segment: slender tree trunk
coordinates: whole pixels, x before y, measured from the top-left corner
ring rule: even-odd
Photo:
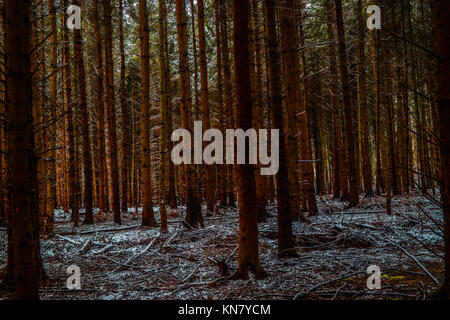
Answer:
[[[338,34],[339,56],[344,106],[344,123],[347,157],[346,156],[347,162],[349,185],[349,202],[348,207],[354,207],[359,203],[359,199],[357,177],[357,169],[355,157],[354,132],[352,122],[352,115],[351,96],[347,64],[347,57],[345,40],[342,7],[342,0],[335,0],[336,20]]]
[[[210,128],[210,110],[209,103],[208,80],[207,58],[206,53],[205,21],[204,4],[204,0],[197,0],[198,22],[199,51],[200,69],[201,91],[202,119],[203,127],[204,131]],[[209,164],[206,168],[206,198],[207,210],[214,213],[215,209],[216,198],[215,200],[216,186],[215,167]]]
[[[64,83],[67,112],[67,135],[69,174],[68,172],[69,184],[69,206],[71,210],[71,216],[75,227],[77,227],[79,222],[79,205],[78,207],[80,192],[78,185],[76,172],[75,153],[74,131],[73,116],[72,86],[72,69],[69,63],[70,59],[70,52],[69,31],[66,27],[64,30],[64,46],[63,50],[64,60]],[[67,22],[67,16],[64,14],[64,26]],[[68,0],[64,0],[64,6],[68,7]]]
[[[99,171],[98,175],[99,187],[99,208],[101,212],[107,212],[109,209],[109,193],[106,163],[105,138],[105,124],[104,93],[104,80],[103,76],[104,74],[103,53],[102,46],[100,25],[99,23],[98,0],[93,0],[94,16],[93,14],[96,46],[96,88],[97,92],[96,99],[97,123],[97,131],[98,165]]]
[[[221,37],[222,33],[222,29],[220,16],[221,12],[220,6],[221,4],[221,0],[215,0],[215,9],[216,43],[216,50],[217,72],[217,81],[218,109],[219,127],[218,127],[221,132],[224,132],[224,113],[223,92],[222,71],[223,73],[222,60],[222,41]],[[226,205],[226,167],[223,165],[218,167],[218,189],[219,187],[218,195],[219,201],[221,205]]]
[[[191,132],[192,128],[191,101],[190,79],[188,47],[187,22],[185,4],[185,0],[176,0],[176,10],[178,41],[179,63],[180,84],[181,106],[181,119],[183,128]],[[199,196],[199,185],[195,178],[195,167],[191,164],[184,164],[185,172],[185,184],[186,214],[185,221],[188,227],[198,227],[199,225],[203,227],[203,219],[201,211],[201,206]]]
[[[54,211],[56,208],[56,130],[57,123],[55,122],[49,125],[48,130],[46,149],[50,149],[46,152],[47,174],[47,189],[46,208],[44,230],[47,234],[53,232],[54,216]],[[57,41],[56,18],[56,8],[53,0],[48,0],[48,8],[50,15],[50,27],[51,31],[50,40],[50,67],[49,72],[50,106],[49,115],[52,120],[56,118],[57,100],[57,75],[56,71],[57,67]]]
[[[123,212],[128,212],[128,186],[130,178],[129,161],[130,147],[129,149],[130,141],[130,118],[127,99],[126,100],[125,83],[125,60],[123,28],[123,0],[119,0],[119,37],[120,59],[121,63],[120,72],[120,100],[122,116],[122,137],[121,160],[121,208]]]
[[[227,16],[228,8],[228,0],[221,0],[220,5],[221,13],[220,11],[221,25],[221,39],[222,51],[221,55],[222,59],[224,90],[224,121],[227,129],[234,127],[233,102],[232,82],[230,62],[228,22]],[[234,166],[232,165],[226,165],[226,171],[227,179],[225,189],[226,187],[227,203],[228,205],[234,207],[235,203],[233,180]]]
[[[306,198],[308,206],[308,211],[309,215],[315,215],[318,211],[315,195],[314,182],[314,171],[312,159],[312,153],[310,139],[310,132],[308,124],[308,120],[311,116],[312,111],[308,99],[308,83],[306,77],[306,57],[305,52],[303,49],[300,54],[302,63],[300,68],[303,87],[302,103],[299,111],[297,115],[301,132],[300,143],[301,167],[301,177],[302,189]],[[299,15],[299,39],[298,39],[300,47],[304,46],[303,18],[301,17],[302,13],[300,10]]]
[[[112,35],[111,0],[103,0],[104,19],[105,31],[105,45],[106,79],[106,96],[108,128],[108,136],[110,168],[110,175],[112,195],[112,210],[114,214],[114,222],[120,224],[121,222],[120,208],[119,173],[118,169],[117,148],[116,125],[116,117],[114,93],[114,67],[112,47]]]
[[[89,121],[87,100],[86,87],[86,78],[83,57],[83,50],[81,29],[74,29],[74,50],[78,81],[79,104],[80,108],[81,116],[82,136],[83,140],[82,146],[83,154],[84,184],[84,195],[85,217],[84,224],[94,224],[93,214],[92,193],[93,193],[92,186],[92,162],[90,144],[90,140]],[[73,3],[78,6],[79,4],[78,0]]]
[[[142,80],[141,95],[141,134],[142,174],[143,196],[142,223],[143,226],[155,227],[156,223],[154,216],[153,208],[151,162],[150,137],[151,124],[150,123],[150,85],[149,48],[149,31],[146,0],[139,0],[140,34],[141,58],[141,76]]]
[[[236,164],[237,178],[237,185],[239,206],[239,226],[238,275],[241,278],[247,279],[249,269],[254,272],[257,279],[265,278],[266,274],[261,265],[259,257],[258,240],[257,212],[254,171],[252,165],[248,164],[249,156],[247,153],[246,158],[246,164]],[[233,29],[234,51],[235,86],[236,104],[236,126],[245,130],[250,129],[252,125],[252,112],[250,84],[249,45],[248,32],[249,7],[247,1],[233,0],[233,18],[234,30]]]
[[[299,131],[299,127],[297,121],[297,108],[301,103],[299,91],[300,89],[299,83],[300,75],[300,67],[296,49],[298,40],[296,34],[295,21],[293,7],[293,0],[286,0],[280,3],[280,8],[279,13],[280,19],[281,49],[283,61],[284,87],[286,97],[287,117],[286,121],[287,125],[286,132],[286,144],[288,168],[289,196],[289,200],[290,212],[294,215],[298,214],[300,206],[298,195],[299,188],[298,177],[298,150],[297,135]]]
[[[167,63],[165,51],[165,37],[166,37],[164,25],[165,19],[165,15],[164,0],[158,0],[158,21],[159,43],[159,47],[158,51],[160,67],[160,115],[161,119],[160,126],[161,130],[160,139],[160,161],[159,184],[159,202],[161,221],[160,227],[163,232],[167,231],[167,216],[166,205],[167,201],[166,188],[166,168],[169,165],[168,150],[167,146],[168,136],[166,124],[167,120],[168,92],[166,77],[166,63]]]
[[[166,66],[166,76],[167,100],[167,120],[166,125],[167,129],[168,149],[171,150],[173,145],[173,143],[170,138],[170,134],[172,131],[172,113],[171,90],[170,91],[171,86],[170,61],[168,50],[167,20],[167,9],[165,1],[163,2],[164,16],[164,31],[165,33],[164,42]],[[177,208],[177,202],[175,184],[175,171],[173,162],[169,160],[168,175],[168,203],[171,208]]]
[[[279,49],[279,43],[276,30],[275,7],[275,2],[272,0],[264,0],[265,19],[266,27],[267,62],[269,75],[270,89],[270,102],[272,109],[272,119],[273,127],[279,130],[279,170],[276,176],[277,209],[278,213],[278,257],[287,256],[296,252],[293,249],[295,245],[292,232],[292,218],[294,215],[289,204],[288,172],[286,143],[284,125],[284,115],[282,103],[281,60]]]
[[[361,124],[362,132],[363,179],[364,189],[365,196],[370,196],[373,194],[372,179],[371,153],[369,137],[368,112],[367,93],[366,68],[365,49],[365,30],[366,30],[362,13],[362,0],[358,0],[357,6],[359,30],[358,54],[359,66],[359,87],[360,91],[359,95],[360,99]]]

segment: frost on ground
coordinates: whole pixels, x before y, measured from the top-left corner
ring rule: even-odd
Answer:
[[[319,199],[320,215],[308,218],[306,222],[293,222],[293,228],[298,246],[298,257],[281,260],[277,260],[277,236],[276,209],[273,204],[267,208],[272,217],[259,225],[261,262],[269,275],[268,279],[256,281],[252,278],[245,281],[227,279],[237,268],[238,217],[236,208],[220,208],[214,216],[205,218],[205,229],[187,230],[181,224],[183,210],[169,212],[170,216],[169,232],[161,234],[158,228],[140,228],[140,216],[132,212],[123,215],[123,225],[119,226],[109,221],[110,217],[98,217],[95,225],[72,228],[69,215],[60,211],[56,212],[55,234],[41,241],[41,250],[45,269],[50,279],[47,285],[41,289],[41,299],[215,299],[375,299],[426,299],[438,286],[437,282],[442,281],[443,269],[442,255],[443,243],[440,228],[442,221],[442,211],[434,204],[418,194],[393,198],[393,216],[387,216],[384,211],[384,198],[378,197],[363,199],[357,208],[345,210],[345,203],[326,197]],[[81,290],[71,291],[65,286],[69,275],[65,272],[70,265],[78,265],[81,270]],[[371,265],[377,265],[381,270],[381,290],[367,290],[367,268]],[[0,232],[0,264],[6,264],[6,234],[4,230]],[[10,293],[2,291],[0,297],[7,298]]]

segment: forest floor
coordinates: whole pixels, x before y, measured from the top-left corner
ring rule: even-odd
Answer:
[[[96,215],[96,225],[83,225],[73,231],[69,215],[60,211],[56,212],[55,234],[41,242],[42,254],[45,269],[50,279],[47,285],[41,289],[41,299],[183,299],[314,299],[427,299],[438,286],[435,282],[442,281],[443,269],[442,254],[443,246],[441,232],[438,226],[442,221],[442,211],[433,203],[417,193],[393,198],[393,215],[385,215],[385,199],[380,197],[364,198],[356,209],[345,210],[345,203],[326,197],[318,199],[321,214],[307,218],[308,222],[293,222],[293,228],[298,246],[298,257],[277,260],[277,237],[276,208],[272,205],[267,208],[272,217],[259,225],[261,262],[269,276],[264,280],[230,280],[220,274],[218,261],[228,269],[228,275],[233,274],[237,267],[238,217],[236,208],[220,208],[214,216],[205,218],[205,229],[187,230],[181,223],[183,210],[170,212],[169,232],[161,234],[158,228],[140,228],[140,216],[131,212],[123,215],[123,226],[116,225],[110,221],[111,217]],[[69,276],[66,271],[70,265],[77,265],[81,271],[81,290],[67,290],[66,283]],[[372,265],[378,266],[381,271],[381,289],[369,290],[366,285],[368,277],[367,268]],[[4,230],[0,232],[0,265],[6,264],[6,234]],[[9,292],[0,291],[0,299],[8,298]]]

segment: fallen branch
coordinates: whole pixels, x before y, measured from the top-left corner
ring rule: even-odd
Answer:
[[[440,284],[438,280],[432,275],[420,261],[408,252],[403,248],[397,244],[391,242],[391,244],[395,245],[397,247],[401,250],[417,264],[426,274],[435,284],[439,286]]]

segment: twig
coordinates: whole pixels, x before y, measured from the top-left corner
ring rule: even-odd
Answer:
[[[409,257],[414,261],[415,261],[420,268],[426,273],[435,284],[439,286],[440,284],[438,280],[432,275],[420,261],[408,252],[403,248],[397,244],[391,242],[391,244],[395,245],[397,247],[401,250]]]

